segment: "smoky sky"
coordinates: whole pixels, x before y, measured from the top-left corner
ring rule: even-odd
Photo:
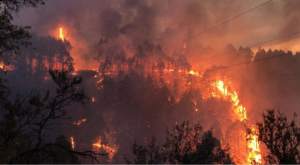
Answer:
[[[58,37],[58,28],[63,26],[66,39],[70,40],[73,47],[71,54],[75,60],[75,68],[83,68],[86,64],[86,56],[89,60],[89,68],[98,67],[97,59],[98,51],[97,46],[101,38],[107,39],[109,52],[110,54],[112,49],[118,51],[124,50],[129,56],[135,53],[135,50],[138,45],[146,41],[152,44],[164,47],[172,45],[232,18],[267,1],[255,0],[250,1],[246,0],[187,0],[183,1],[179,0],[147,0],[143,1],[135,0],[65,0],[47,0],[46,4],[35,9],[27,9],[19,13],[15,18],[15,23],[19,25],[28,25],[32,26],[31,32],[35,33],[41,36],[46,35]],[[188,44],[200,44],[218,49],[222,49],[228,44],[232,44],[237,47],[241,45],[248,46],[278,37],[297,32],[300,28],[298,19],[300,15],[299,7],[300,1],[296,0],[274,0],[250,12],[208,32],[200,35],[179,45]],[[298,37],[296,36],[261,46],[280,49],[297,51],[297,45]],[[173,47],[169,52],[170,53],[177,47]]]

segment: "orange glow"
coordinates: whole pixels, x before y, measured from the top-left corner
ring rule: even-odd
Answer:
[[[203,76],[199,74],[200,73],[192,70],[191,69],[188,73],[194,76],[201,77]],[[174,69],[164,69],[164,72],[174,72]],[[179,73],[185,72],[184,71],[180,69],[176,71],[178,72]],[[153,70],[156,72],[158,72],[158,70]]]
[[[241,105],[237,94],[235,91],[231,92],[228,91],[228,86],[225,86],[223,81],[220,80],[216,82],[216,86],[217,88],[223,96],[225,96],[229,97],[233,104],[234,113],[235,115],[235,119],[239,120],[245,123],[247,119],[247,117],[246,108]],[[248,152],[247,163],[251,163],[253,159],[254,161],[255,159],[255,163],[262,163],[261,160],[261,152],[259,146],[258,138],[257,135],[249,135],[250,137],[248,141],[247,140]],[[252,125],[252,132],[256,132],[256,130]],[[217,97],[217,95],[213,93],[212,94],[213,97]]]
[[[251,138],[248,142],[248,146],[250,151],[249,152],[248,158],[248,162],[250,162],[254,159],[257,163],[261,163],[261,156],[260,151],[261,153],[259,146],[258,139],[257,135],[253,135],[249,138]],[[252,132],[256,132],[255,128],[252,128]]]
[[[85,119],[78,120],[77,122],[73,122],[74,125],[80,125],[85,122],[86,122],[87,119],[83,118]]]
[[[199,73],[192,70],[188,72],[190,73],[189,74],[197,76],[199,76]]]
[[[236,92],[230,93],[228,92],[228,88],[224,86],[224,82],[220,80],[217,83],[217,87],[222,94],[222,95],[227,96],[229,96],[235,107],[235,114],[239,115],[238,116],[238,119],[241,121],[243,121],[247,119],[246,111],[245,107],[242,107],[244,106],[239,104],[240,102],[238,98],[238,96]]]
[[[60,28],[60,33],[59,37],[63,42],[64,40],[63,28]]]
[[[118,146],[111,143],[111,141],[107,143],[103,142],[101,136],[99,136],[99,137],[95,143],[93,143],[93,148],[96,149],[102,150],[109,154],[109,161],[107,162],[112,162],[113,157],[114,155],[118,150]]]
[[[97,80],[97,84],[101,83],[104,79],[105,78],[101,78],[98,82]]]
[[[74,140],[72,136],[71,139],[71,143],[73,151],[75,147],[75,145]]]

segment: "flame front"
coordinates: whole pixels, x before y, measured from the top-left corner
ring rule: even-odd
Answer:
[[[217,80],[216,86],[223,96],[227,96],[230,97],[230,98],[233,103],[234,112],[236,119],[240,120],[240,121],[245,123],[247,118],[246,108],[241,105],[237,94],[234,90],[234,92],[229,92],[227,87],[225,87],[224,82],[220,80],[218,82]],[[247,162],[250,163],[252,163],[254,159],[255,161],[255,163],[262,163],[261,160],[261,152],[259,146],[258,139],[257,135],[248,135],[250,136],[248,142],[247,141],[248,153]],[[256,132],[256,130],[252,125],[252,132]]]
[[[99,137],[95,143],[93,143],[93,147],[94,149],[98,149],[103,151],[107,153],[108,153],[109,158],[108,162],[112,162],[113,157],[117,151],[118,150],[118,146],[114,144],[110,141],[108,144],[107,141],[105,145],[105,142],[102,141],[102,137],[100,135]],[[108,136],[107,134],[106,136]]]
[[[64,40],[63,28],[60,28],[60,33],[59,37],[63,42]]]
[[[249,142],[248,140],[248,147],[250,151],[248,157],[248,162],[252,162],[252,160],[255,160],[255,162],[260,163],[261,163],[261,156],[260,151],[261,153],[259,146],[258,139],[257,135],[253,135],[250,138]],[[256,131],[255,128],[252,128],[252,132],[255,132]]]

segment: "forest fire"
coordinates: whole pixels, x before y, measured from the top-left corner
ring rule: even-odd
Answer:
[[[249,127],[246,122],[247,118],[247,115],[246,108],[241,105],[237,94],[236,91],[230,92],[232,91],[228,91],[228,86],[225,86],[223,81],[221,80],[220,80],[216,82],[217,86],[217,87],[222,94],[222,95],[226,97],[230,97],[230,98],[233,103],[233,107],[235,115],[233,120],[239,120],[242,122],[243,122]],[[248,138],[247,144],[248,148],[249,148],[248,153],[247,163],[253,163],[253,160],[257,163],[261,164],[261,156],[258,139],[257,140],[257,135],[249,135],[252,136]],[[245,132],[245,137],[241,137],[242,139],[240,140],[246,140],[246,130],[244,130]],[[249,126],[252,128],[252,132],[256,132],[255,128],[253,126]]]
[[[256,131],[253,126],[248,124],[247,112],[245,107],[240,103],[240,100],[236,91],[232,90],[233,83],[220,80],[218,80],[210,84],[212,88],[216,88],[218,91],[211,92],[210,96],[220,98],[227,98],[232,104],[232,109],[235,114],[231,117],[231,121],[234,122],[237,120],[239,121],[248,127],[250,127],[255,131]],[[185,71],[181,69],[178,69],[171,67],[167,69],[164,69],[162,73],[159,69],[154,69],[153,78],[157,74],[167,80],[167,84],[174,84],[168,80],[173,80],[176,75],[180,75],[183,84],[180,85],[181,90],[185,88],[185,83],[188,85],[202,85],[187,79],[194,79],[192,78],[188,78],[190,75],[200,80],[200,83],[203,76],[203,71],[200,75],[199,72],[193,70]],[[243,156],[238,153],[234,154],[239,158],[242,163],[262,163],[261,158],[261,153],[258,142],[257,135],[251,135],[247,142],[246,135],[246,127],[245,127],[239,131],[242,132],[243,136],[238,137],[240,141],[244,143],[247,147],[245,150],[247,153],[246,159],[242,158]],[[115,72],[117,72],[113,74],[117,74],[118,70],[112,69],[108,72],[103,74],[109,75]],[[102,77],[97,80],[97,84],[101,84],[105,78]],[[192,99],[193,105],[197,106],[197,101]],[[93,145],[98,147],[103,146],[98,143]],[[199,112],[198,107],[193,110],[197,113]],[[170,97],[168,97],[168,101],[172,101]],[[177,97],[176,102],[181,101]],[[151,73],[151,70],[147,71]],[[111,68],[116,68],[115,66]],[[171,75],[168,73],[173,73]],[[229,140],[231,139],[226,139]]]
[[[0,45],[0,164],[80,164],[97,163],[110,164],[251,164],[300,164],[300,127],[296,115],[300,106],[300,55],[298,43],[300,33],[298,25],[294,23],[300,16],[299,10],[294,7],[300,5],[297,0],[285,1],[259,0],[247,1],[231,0],[229,4],[221,0],[210,1],[188,0],[159,1],[151,0],[142,1],[128,0],[117,1],[77,0],[51,1],[44,0],[22,1],[6,1],[0,5],[5,11],[1,12]],[[28,8],[37,8],[23,13]],[[281,13],[278,18],[275,13]]]

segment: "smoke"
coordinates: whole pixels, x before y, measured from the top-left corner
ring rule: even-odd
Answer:
[[[118,31],[120,24],[122,20],[122,16],[121,15],[118,11],[114,9],[108,8],[109,9],[104,9],[102,12],[101,10],[99,22],[101,22],[100,29],[100,34],[105,38],[110,38],[117,37],[119,33]]]
[[[58,36],[58,27],[63,26],[66,34],[66,39],[70,40],[74,48],[71,53],[75,60],[75,66],[79,69],[88,67],[89,69],[98,67],[98,63],[93,60],[97,57],[96,47],[101,37],[108,40],[112,44],[118,43],[127,53],[134,54],[133,50],[141,43],[148,41],[152,44],[159,45],[163,47],[172,45],[225,21],[256,6],[263,2],[258,0],[249,2],[245,0],[240,1],[232,0],[226,2],[217,0],[209,1],[199,1],[195,0],[179,1],[158,0],[136,1],[135,0],[111,1],[105,0],[101,1],[91,0],[93,1],[69,0],[62,1],[58,0],[46,1],[46,5],[27,11],[22,11],[16,19],[16,23],[20,25],[31,25],[33,34],[44,35]],[[299,28],[296,21],[300,13],[296,10],[299,4],[296,0],[290,1],[277,1],[275,0],[223,25],[192,39],[177,45],[170,50],[171,52],[184,44],[201,44],[219,49],[224,47],[229,43],[233,44],[237,46],[241,45],[245,46],[290,33],[295,31]],[[294,48],[295,39],[292,44],[284,45],[285,50]],[[86,56],[90,58],[86,67]]]
[[[249,1],[245,0],[212,0],[208,1],[190,0],[181,1],[167,0],[91,0],[86,1],[80,0],[48,0],[45,5],[38,8],[22,11],[16,18],[15,22],[19,25],[32,25],[32,32],[40,36],[50,35],[58,38],[59,27],[63,27],[66,39],[70,41],[73,47],[71,54],[75,60],[75,69],[89,69],[98,68],[100,64],[97,60],[99,55],[110,56],[117,54],[126,53],[127,57],[137,53],[143,56],[143,49],[139,49],[141,44],[149,53],[159,46],[163,49],[164,53],[169,55],[182,51],[183,44],[188,45],[186,50],[193,68],[205,70],[215,64],[222,64],[222,60],[213,58],[209,61],[193,62],[213,54],[218,54],[228,44],[232,44],[237,48],[241,45],[245,47],[299,31],[300,27],[297,23],[300,13],[297,9],[300,4],[297,0],[284,1],[280,0],[275,0],[227,23],[198,36],[184,42],[182,41],[223,22],[228,20],[266,1],[256,0]],[[278,77],[273,81],[258,77],[267,68],[262,65],[258,71],[254,69],[250,71],[239,69],[232,70],[233,77],[241,80],[234,83],[240,85],[241,100],[248,109],[252,120],[260,115],[265,108],[288,108],[294,110],[299,104],[294,104],[299,98],[295,93],[283,100],[279,92],[283,91],[286,95],[294,89],[298,89],[294,83],[289,83],[282,91],[272,92],[283,84]],[[126,113],[119,114],[120,106],[113,110],[101,107],[107,114],[104,118],[114,117],[120,120],[125,118],[123,123],[119,123],[115,128],[119,128],[125,131],[128,125],[139,125],[140,123],[131,123],[133,118],[139,118],[139,116],[132,117],[131,109]],[[273,48],[297,51],[298,36],[295,36],[261,46],[268,49]],[[150,133],[141,127],[135,129],[133,135],[145,131],[148,138],[152,133],[163,134],[154,127]],[[222,121],[212,116],[202,120],[210,125],[218,125],[217,121]],[[221,113],[215,113],[221,117],[226,113],[227,108],[215,106],[211,110],[218,109]],[[125,138],[118,138],[119,143],[129,144]],[[97,121],[96,117],[103,115],[91,113],[94,118],[87,121]],[[154,115],[167,116],[158,111],[153,113]],[[154,124],[158,117],[154,116],[151,124]],[[267,82],[278,82],[271,87]],[[137,99],[145,93],[136,93]],[[89,92],[93,94],[95,88],[91,87]],[[267,72],[263,75],[275,77]],[[294,75],[290,75],[287,79],[292,80]],[[96,125],[100,125],[104,128],[105,122]],[[98,105],[90,109],[97,110]],[[144,118],[151,118],[147,115],[143,114]],[[163,48],[178,44],[168,49]],[[211,115],[209,111],[205,111],[208,115]],[[253,48],[254,53],[258,48]],[[199,120],[198,115],[194,120]],[[189,114],[186,118],[193,116]],[[295,68],[285,70],[290,71]],[[261,82],[261,86],[256,82]],[[138,109],[134,106],[133,110]]]

